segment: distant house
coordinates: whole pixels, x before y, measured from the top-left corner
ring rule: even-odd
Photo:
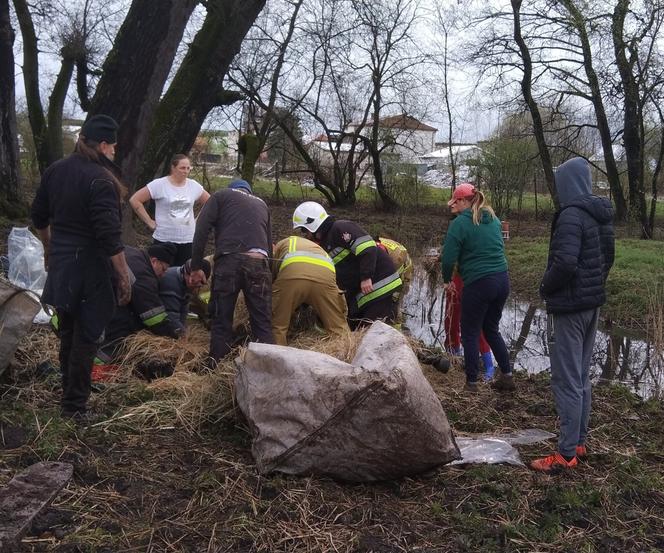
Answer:
[[[312,158],[318,162],[321,167],[331,167],[334,162],[334,155],[339,152],[340,161],[342,161],[351,149],[351,143],[340,141],[334,139],[330,140],[325,132],[313,138],[307,145],[308,151]],[[358,151],[362,148],[357,148]]]
[[[202,161],[214,163],[234,163],[237,158],[239,132],[234,130],[222,130],[204,129],[199,132],[191,151],[191,155],[198,161]]]
[[[469,160],[476,159],[481,155],[482,149],[476,144],[452,144],[451,149],[448,143],[446,143],[440,148],[422,155],[419,158],[421,162],[426,164],[429,169],[439,169],[443,170],[451,167],[451,156],[453,155],[457,165],[466,165]]]
[[[422,122],[412,116],[404,114],[382,117],[379,121],[379,140],[384,147],[382,151],[382,157],[388,160],[404,163],[417,163],[420,156],[434,149],[435,139],[437,129]],[[365,137],[371,133],[373,122],[369,122],[360,131]],[[345,129],[349,132],[356,132],[360,126],[360,123],[352,123]]]

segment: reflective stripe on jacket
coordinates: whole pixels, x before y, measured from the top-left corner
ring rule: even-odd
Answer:
[[[296,263],[307,263],[313,265],[324,267],[335,274],[335,269],[333,261],[322,249],[314,243],[301,237],[291,236],[284,240],[288,240],[288,251],[283,257],[279,266],[279,271],[289,265]]]
[[[364,306],[371,301],[384,296],[388,294],[392,294],[398,287],[402,286],[403,282],[398,273],[395,272],[387,277],[382,279],[377,282],[373,283],[373,290],[367,294],[360,293],[356,295],[357,306],[361,309]]]

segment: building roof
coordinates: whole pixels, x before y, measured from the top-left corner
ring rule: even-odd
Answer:
[[[445,147],[420,156],[421,160],[434,160],[438,161],[447,160],[450,158],[450,147]],[[452,151],[455,156],[466,154],[475,151],[481,152],[481,148],[476,145],[467,144],[465,145],[452,146]]]
[[[438,129],[428,125],[409,115],[405,114],[398,114],[400,115],[386,116],[379,119],[379,126],[383,128],[391,128],[403,130],[415,130],[436,132]],[[370,127],[374,124],[370,121],[366,123],[366,127]],[[352,123],[351,126],[359,126],[359,123]]]

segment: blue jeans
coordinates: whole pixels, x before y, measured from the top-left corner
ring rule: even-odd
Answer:
[[[461,340],[464,350],[464,359],[467,382],[477,382],[479,372],[479,337],[482,330],[495,357],[501,372],[505,374],[511,373],[509,354],[504,341],[499,331],[499,324],[504,306],[510,291],[508,272],[501,272],[488,275],[464,286],[461,304]]]

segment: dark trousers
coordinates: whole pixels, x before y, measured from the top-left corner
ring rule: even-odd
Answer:
[[[80,320],[73,315],[62,311],[58,311],[60,346],[59,360],[62,377],[62,387],[63,391],[61,405],[63,414],[68,415],[85,412],[87,401],[91,392],[91,375],[93,363],[99,344],[86,339]]]
[[[346,300],[349,308],[348,317],[348,323],[351,330],[355,330],[364,326],[367,326],[377,320],[382,320],[388,324],[392,324],[396,321],[398,310],[398,297],[395,301],[394,293],[388,293],[386,295],[373,300],[364,305],[362,308],[358,308],[354,294],[346,294]],[[401,292],[401,288],[397,288],[396,292]]]
[[[186,261],[190,259],[192,254],[192,243],[169,243],[176,246],[176,254],[172,266],[179,266],[183,265]],[[153,244],[166,244],[170,242],[164,242],[154,239],[153,240]]]
[[[272,307],[272,297],[271,274],[267,258],[257,258],[242,254],[229,254],[221,257],[215,264],[210,306],[211,328],[210,357],[217,362],[230,351],[233,341],[233,318],[238,295],[242,290],[248,310],[253,338],[258,342],[274,344],[271,321]]]
[[[501,272],[492,274],[465,285],[461,302],[461,339],[464,350],[464,359],[467,382],[474,382],[478,381],[479,365],[479,354],[478,347],[480,334],[482,330],[501,370],[504,374],[511,373],[509,354],[504,341],[499,331],[499,324],[504,306],[510,291],[508,272]]]

